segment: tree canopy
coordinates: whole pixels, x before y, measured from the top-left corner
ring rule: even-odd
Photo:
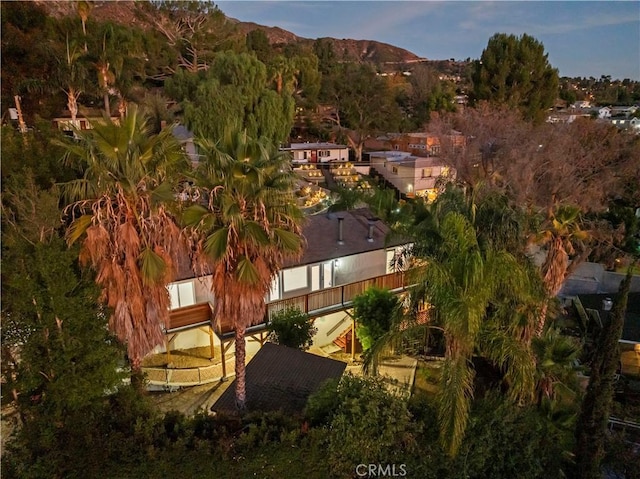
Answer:
[[[558,71],[550,65],[542,43],[525,33],[519,37],[502,33],[498,33],[491,37],[481,56],[480,60],[476,62],[472,77],[473,83],[473,97],[476,101],[483,100],[507,105],[513,108],[520,108],[525,117],[541,121],[546,110],[552,106],[558,95]]]

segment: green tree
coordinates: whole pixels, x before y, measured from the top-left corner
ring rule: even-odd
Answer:
[[[614,375],[619,363],[619,351],[618,342],[621,336],[625,320],[629,292],[632,276],[632,270],[630,266],[625,279],[621,284],[607,323],[601,332],[598,341],[598,346],[591,364],[589,384],[582,405],[576,428],[576,467],[575,474],[576,478],[594,479],[603,477],[600,466],[604,453],[607,425],[613,400],[614,388]]]
[[[345,135],[346,139],[355,151],[357,161],[361,160],[365,139],[379,131],[395,130],[400,120],[400,112],[395,100],[393,92],[383,77],[379,77],[370,66],[363,64],[341,63],[331,75],[332,85],[328,94],[329,100],[337,109],[337,116],[326,119],[334,122],[340,134]]]
[[[326,429],[328,461],[332,473],[340,477],[347,477],[353,474],[354,468],[357,464],[394,463],[400,464],[416,450],[415,436],[417,431],[405,401],[389,392],[384,382],[376,378],[362,378],[347,374],[342,377],[339,382],[331,381],[309,398],[306,410],[307,417],[314,423],[323,425]]]
[[[210,139],[221,138],[225,129],[232,125],[247,131],[248,135],[255,137],[265,137],[277,144],[285,141],[289,134],[293,123],[295,104],[291,90],[283,89],[281,95],[269,88],[266,66],[250,54],[236,54],[232,52],[226,52],[217,55],[204,81],[200,84],[192,97],[188,98],[184,105],[184,116],[187,126],[199,136]]]
[[[497,103],[503,103],[513,108],[520,108],[525,116],[530,119],[541,120],[548,108],[552,106],[558,95],[558,72],[550,65],[542,43],[527,34],[519,36],[498,33],[491,37],[479,60],[475,64],[473,75],[473,96],[475,100],[486,100]]]
[[[269,321],[268,328],[271,340],[278,344],[302,350],[307,350],[313,344],[313,336],[317,333],[317,329],[313,325],[313,321],[307,314],[296,308],[288,308],[273,314]]]
[[[197,244],[199,264],[212,269],[212,291],[215,298],[215,317],[218,322],[231,322],[235,331],[236,404],[240,410],[244,410],[246,398],[245,373],[245,331],[248,326],[264,322],[266,309],[265,299],[275,274],[280,270],[285,259],[299,255],[302,247],[300,232],[301,213],[295,204],[292,187],[294,176],[288,165],[288,158],[277,151],[274,145],[264,140],[254,140],[246,132],[228,130],[217,144],[203,139],[201,164],[195,176],[195,184],[205,202],[189,206],[184,212],[184,223],[201,235]]]
[[[363,347],[363,351],[368,351],[375,342],[390,330],[395,315],[399,306],[398,298],[388,290],[372,287],[363,293],[353,298],[353,315],[357,323],[356,333]]]
[[[14,180],[2,194],[2,356],[3,396],[12,398],[22,421],[9,447],[24,457],[24,470],[14,477],[44,477],[54,471],[64,471],[73,461],[65,453],[70,445],[88,441],[94,431],[89,422],[97,405],[103,400],[106,391],[112,391],[122,384],[123,374],[117,371],[124,351],[106,328],[108,312],[99,301],[100,292],[91,276],[82,271],[78,263],[78,248],[68,249],[61,237],[57,193],[38,189],[34,181],[27,175],[19,187]]]
[[[102,298],[112,311],[108,326],[125,345],[134,371],[138,371],[143,357],[163,341],[162,326],[168,323],[169,297],[166,284],[172,280],[176,256],[181,248],[180,230],[168,208],[173,199],[175,176],[188,167],[187,159],[168,128],[157,135],[151,134],[147,120],[134,107],[118,126],[109,120],[94,125],[94,129],[79,132],[80,142],[66,144],[66,161],[82,171],[82,178],[65,183],[61,186],[68,205],[65,211],[71,222],[66,236],[71,245],[82,238],[80,260],[83,265],[89,265],[97,271],[96,281],[102,289]]]
[[[528,341],[537,313],[536,275],[532,275],[532,270],[521,267],[514,256],[488,242],[480,242],[478,233],[472,221],[477,208],[450,190],[426,209],[416,209],[415,225],[408,229],[414,239],[409,262],[412,280],[416,285],[411,292],[409,314],[394,324],[392,330],[380,344],[402,338],[425,328],[439,327],[444,333],[445,355],[437,398],[438,419],[441,443],[450,455],[455,455],[464,437],[473,398],[476,372],[471,361],[473,357],[480,357],[493,366],[507,386],[506,397],[515,402],[528,402],[533,400],[535,363]],[[376,357],[381,351],[377,343],[367,364],[375,366]],[[428,325],[416,320],[426,314]]]

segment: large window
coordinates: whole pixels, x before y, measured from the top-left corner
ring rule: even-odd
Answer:
[[[318,156],[321,157],[329,157],[331,153],[330,150],[319,150],[318,152]]]
[[[167,287],[169,291],[170,297],[171,309],[175,309],[192,305],[196,303],[194,285],[192,281],[186,281],[188,282],[175,283],[169,284]]]
[[[302,266],[283,270],[283,291],[286,292],[304,288],[308,286],[307,270],[307,266]]]

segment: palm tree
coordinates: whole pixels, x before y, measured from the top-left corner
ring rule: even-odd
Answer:
[[[543,401],[554,401],[558,395],[573,397],[576,395],[576,368],[575,364],[581,350],[580,345],[572,338],[562,335],[558,328],[548,328],[542,336],[533,339],[532,346],[536,358],[537,368],[537,386],[538,404],[541,405]]]
[[[235,332],[236,402],[239,410],[245,409],[245,332],[247,327],[264,321],[266,307],[264,299],[271,286],[273,278],[286,258],[299,255],[302,247],[300,232],[301,212],[297,207],[293,195],[293,175],[288,164],[288,158],[275,150],[274,146],[262,140],[255,140],[247,136],[246,132],[227,129],[223,138],[215,144],[205,140],[201,142],[201,164],[194,179],[195,185],[205,202],[187,207],[184,212],[184,224],[196,234],[197,265],[210,267],[212,271],[212,291],[215,298],[215,315],[218,326],[223,319],[232,321]]]
[[[173,268],[180,245],[180,230],[167,206],[173,201],[173,183],[175,175],[188,165],[185,155],[168,129],[157,135],[150,134],[148,122],[133,108],[118,126],[109,120],[94,124],[93,130],[77,131],[80,142],[64,144],[67,151],[65,160],[82,171],[82,178],[61,185],[67,204],[65,211],[72,218],[66,234],[68,242],[72,243],[82,238],[80,257],[81,263],[91,265],[97,272],[96,282],[102,287],[102,298],[112,310],[108,326],[127,347],[128,356],[134,372],[140,370],[142,357],[163,341],[162,326],[168,323],[169,297],[166,285],[173,277]]]
[[[474,357],[485,358],[500,374],[510,399],[516,402],[533,401],[535,364],[529,341],[542,291],[538,274],[534,268],[521,265],[514,256],[495,246],[491,234],[485,234],[477,230],[473,221],[477,212],[482,210],[455,190],[448,190],[434,204],[416,208],[416,223],[406,230],[414,239],[410,261],[412,281],[410,316],[415,315],[420,304],[428,306],[428,324],[410,317],[401,318],[386,339],[389,343],[418,329],[439,327],[445,334],[445,358],[437,400],[441,442],[451,456],[456,453],[464,436],[474,391],[475,370],[471,362]],[[384,351],[384,344],[375,344],[366,365],[375,369],[378,353]]]
[[[574,267],[581,263],[590,250],[584,247],[583,242],[589,237],[589,233],[580,228],[580,208],[573,206],[559,206],[557,210],[548,214],[546,225],[539,235],[540,242],[547,245],[546,257],[541,269],[543,280],[548,297],[555,297],[559,292],[566,278],[572,269],[569,262],[570,255],[576,255],[574,244],[581,248],[581,257],[573,260]],[[536,334],[539,338],[543,334],[546,320],[548,299],[542,308],[536,329]]]

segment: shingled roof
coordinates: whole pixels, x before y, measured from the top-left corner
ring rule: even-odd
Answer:
[[[248,410],[271,411],[281,410],[289,413],[302,412],[310,395],[319,389],[321,385],[329,379],[341,377],[346,367],[346,363],[295,349],[267,342],[248,363],[246,369],[246,405]],[[232,413],[236,411],[235,400],[235,379],[212,407],[212,411],[219,412]]]
[[[288,267],[315,263],[366,252],[383,249],[407,243],[406,239],[390,237],[390,228],[382,221],[374,216],[367,207],[353,210],[308,216],[302,228],[302,235],[307,240],[302,257],[298,260],[285,262],[284,267]],[[343,240],[341,245],[338,241],[339,231],[339,218],[343,218]],[[373,227],[372,234],[373,241],[368,240],[370,221]]]

